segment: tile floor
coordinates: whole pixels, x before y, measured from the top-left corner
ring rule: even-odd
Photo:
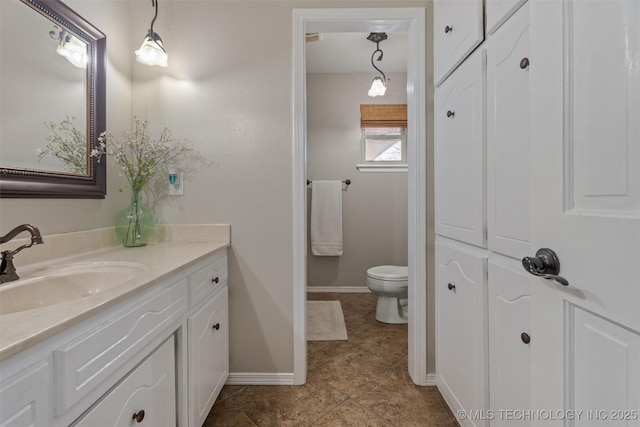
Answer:
[[[308,342],[308,364],[307,383],[303,386],[225,386],[206,421],[203,427],[224,426],[242,427],[267,426],[379,426],[454,427],[458,425],[436,387],[420,387],[413,385],[407,372],[407,326],[383,324],[374,319],[376,300],[374,294],[352,293],[308,293],[308,300],[340,300],[342,305],[349,340]]]

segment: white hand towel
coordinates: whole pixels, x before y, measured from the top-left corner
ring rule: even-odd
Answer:
[[[342,181],[314,181],[312,183],[311,213],[310,226],[310,237],[312,253],[317,256],[341,256],[343,252],[342,221]]]

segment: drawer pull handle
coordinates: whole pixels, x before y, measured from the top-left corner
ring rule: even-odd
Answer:
[[[447,286],[450,291],[451,291],[455,290],[456,286],[450,283],[449,282],[448,286]]]
[[[217,283],[215,284],[219,283],[219,277],[215,276],[217,277],[211,279],[212,283]]]
[[[531,339],[528,333],[523,332],[521,335],[521,339],[523,343],[528,344],[529,344]]]
[[[454,117],[455,113],[454,111],[448,110],[446,114],[448,118]]]
[[[145,411],[144,410],[140,410],[139,412],[133,414],[133,415],[132,419],[139,423],[143,421],[145,415]]]
[[[453,26],[446,26],[445,29],[445,33],[449,33],[453,31]]]
[[[215,323],[217,324],[213,325],[213,329],[215,330],[219,330],[220,328],[220,323]]]
[[[529,59],[525,57],[520,62],[520,68],[522,69],[526,69],[529,65]]]

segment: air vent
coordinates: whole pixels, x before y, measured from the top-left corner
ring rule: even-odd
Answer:
[[[317,42],[321,40],[322,38],[321,34],[319,33],[306,33],[305,38],[307,43],[308,42]]]

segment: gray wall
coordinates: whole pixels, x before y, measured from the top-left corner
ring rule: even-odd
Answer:
[[[307,266],[307,286],[366,287],[366,270],[372,266],[388,264],[407,265],[407,173],[363,173],[355,169],[361,158],[360,147],[360,104],[407,103],[406,73],[389,73],[390,81],[386,95],[381,98],[370,98],[366,93],[371,83],[372,74],[307,74],[307,174],[309,179],[328,180],[349,178],[352,182],[347,191],[343,192],[343,255],[339,257],[316,257],[308,249]],[[308,203],[312,202],[312,191],[308,189]]]
[[[152,127],[168,126],[177,137],[189,139],[211,162],[208,167],[194,171],[185,188],[185,196],[163,200],[158,207],[163,223],[232,223],[232,245],[229,256],[230,278],[230,367],[232,372],[293,372],[293,260],[292,105],[292,12],[293,8],[382,7],[427,7],[427,64],[428,112],[433,111],[431,1],[372,0],[336,1],[308,0],[284,1],[258,0],[165,1],[160,3],[160,13],[154,29],[161,35],[170,55],[167,69],[149,68],[134,61],[133,50],[137,49],[149,25],[153,9],[148,1],[92,0],[67,0],[70,6],[106,33],[108,46],[107,93],[107,126],[115,134],[130,129],[132,113],[152,121]],[[114,213],[129,202],[129,193],[116,190],[126,182],[111,165],[108,171],[108,196],[100,200],[0,199],[0,232],[23,222],[38,224],[45,235],[113,226]],[[429,231],[429,297],[433,302],[433,234]],[[433,349],[433,305],[429,314],[429,346]],[[432,119],[429,113],[427,145],[432,148]],[[434,372],[434,358],[429,356],[429,372]],[[433,217],[430,213],[429,230],[433,229]],[[427,196],[433,201],[431,184]]]

